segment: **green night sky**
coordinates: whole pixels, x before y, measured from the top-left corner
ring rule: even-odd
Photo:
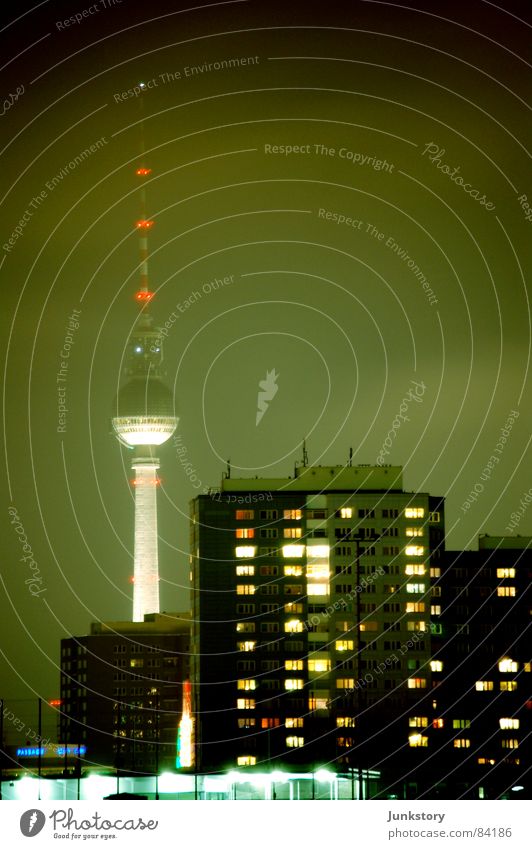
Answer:
[[[188,605],[188,503],[203,488],[218,486],[229,457],[234,476],[288,476],[299,458],[305,435],[311,464],[344,464],[352,446],[354,463],[374,464],[413,381],[424,386],[420,404],[410,399],[386,462],[404,466],[404,488],[446,496],[448,548],[475,548],[479,533],[502,534],[530,486],[530,309],[528,287],[532,218],[527,141],[530,135],[527,4],[511,0],[501,10],[486,2],[391,3],[238,2],[188,4],[161,0],[146,4],[110,0],[68,27],[60,23],[90,7],[81,1],[6,9],[4,39],[1,239],[4,465],[1,648],[2,694],[7,697],[57,696],[60,637],[87,632],[90,621],[128,619],[131,609],[133,506],[128,454],[112,436],[110,418],[127,340],[137,314],[139,189],[141,98],[126,94],[142,80],[150,84],[143,96],[146,164],[153,169],[147,187],[154,319],[160,325],[176,314],[164,344],[166,379],[174,394],[184,455],[171,441],[161,451],[159,514],[162,609],[183,611]],[[42,575],[43,594],[33,598],[9,508],[15,507]],[[81,312],[67,364],[65,432],[58,432],[58,370],[72,310]],[[466,512],[461,508],[488,464],[512,411],[519,413],[476,502]],[[259,384],[273,368],[278,374],[278,392],[260,423],[255,425]],[[513,532],[532,534],[532,508]],[[72,169],[68,163],[93,144],[95,150]],[[187,477],[183,456],[194,468],[195,487]]]

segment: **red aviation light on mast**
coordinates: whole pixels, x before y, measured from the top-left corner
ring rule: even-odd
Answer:
[[[136,225],[137,229],[142,229],[147,230],[152,228],[154,224],[154,220],[142,219],[136,222]]]
[[[143,290],[139,290],[135,295],[135,299],[140,302],[148,302],[152,300],[154,296],[153,292]]]
[[[152,172],[152,168],[139,167],[141,168],[136,169],[136,175],[139,176],[147,176]]]

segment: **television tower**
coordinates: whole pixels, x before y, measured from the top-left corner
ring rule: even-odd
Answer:
[[[141,164],[136,169],[137,178],[141,181],[141,217],[136,223],[140,239],[140,286],[135,297],[141,311],[129,340],[123,376],[126,380],[116,397],[112,422],[118,441],[135,452],[131,464],[135,493],[134,570],[133,581],[133,621],[142,622],[146,613],[160,612],[159,597],[158,538],[157,519],[157,494],[159,461],[155,449],[171,438],[179,421],[175,416],[172,394],[162,379],[162,341],[160,332],[153,326],[149,308],[153,295],[148,282],[148,233],[155,223],[147,217],[145,182],[152,170],[145,165],[143,144]]]

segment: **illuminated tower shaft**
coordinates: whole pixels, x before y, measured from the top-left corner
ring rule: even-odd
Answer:
[[[157,494],[159,459],[139,457],[133,460],[132,465],[135,475],[134,481],[135,489],[135,516],[134,563],[133,621],[142,622],[146,613],[159,613],[158,529],[157,524]]]
[[[135,451],[132,467],[134,475],[135,499],[133,622],[143,622],[146,614],[156,613],[160,611],[159,595],[157,504],[157,493],[159,460],[153,456],[154,450],[172,436],[178,424],[172,394],[163,383],[161,331],[153,327],[149,306],[154,294],[149,290],[148,267],[148,232],[155,224],[146,214],[145,178],[151,174],[151,169],[142,164],[136,170],[136,175],[141,178],[141,218],[135,223],[139,233],[140,259],[140,287],[135,296],[140,308],[140,314],[130,338],[124,373],[127,380],[117,394],[112,422],[116,436],[122,444]]]

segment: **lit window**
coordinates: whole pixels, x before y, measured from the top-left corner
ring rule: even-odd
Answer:
[[[130,662],[130,667],[133,668],[139,668],[143,667],[144,663],[143,659],[139,658],[135,659],[131,659]]]
[[[308,704],[309,711],[328,710],[329,705],[327,697],[309,697]]]
[[[415,527],[407,527],[405,531],[407,537],[419,537],[423,536],[423,529],[421,528]]]
[[[431,615],[433,616],[437,615],[441,615],[441,605],[431,605]]]
[[[329,564],[319,564],[313,563],[308,565],[307,566],[307,578],[317,579],[324,578],[328,578],[330,574]]]
[[[337,678],[336,681],[336,689],[354,689],[354,678]]]
[[[255,585],[251,584],[238,584],[236,587],[236,593],[239,595],[250,595],[255,593]]]
[[[409,593],[425,593],[425,583],[406,583],[406,591]]]
[[[406,613],[425,613],[425,602],[407,602],[405,606]]]
[[[428,726],[428,717],[414,716],[409,718],[409,727],[420,728],[424,728]]]
[[[250,558],[255,556],[256,548],[255,546],[236,546],[235,553],[237,558]]]
[[[439,567],[430,567],[430,577],[433,578],[439,578],[441,575],[441,568]]]
[[[370,631],[378,631],[378,621],[367,621],[360,623],[359,628],[361,632]]]
[[[285,726],[288,728],[302,728],[304,725],[304,717],[287,717],[285,720]]]
[[[286,520],[301,520],[302,516],[302,509],[289,509],[283,511],[283,518]]]
[[[253,576],[255,572],[255,567],[250,564],[244,564],[242,565],[237,565],[236,570],[236,576]]]
[[[255,518],[255,510],[237,510],[235,514],[235,518],[237,522],[246,521],[246,519],[251,519]]]
[[[516,572],[515,568],[511,567],[512,568],[497,568],[496,573],[497,578],[515,578]]]
[[[518,748],[519,744],[519,743],[518,739],[514,738],[506,738],[501,741],[501,744],[502,748],[513,749],[514,749]]]
[[[353,509],[350,507],[344,507],[340,509],[340,517],[343,519],[351,519],[353,515]]]
[[[340,747],[352,748],[354,745],[354,739],[351,737],[344,737],[342,736],[337,738],[337,745]]]
[[[469,738],[456,738],[453,742],[454,749],[455,748],[470,748],[471,742]]]
[[[251,633],[255,632],[255,622],[238,622],[236,625],[236,631],[239,633]]]
[[[432,724],[433,728],[438,729],[440,729],[444,727],[444,719],[442,718],[435,718],[437,719],[433,719]]]
[[[503,730],[512,729],[519,729],[520,725],[520,720],[513,718],[500,718],[499,721],[500,728]]]
[[[440,660],[431,660],[430,663],[430,667],[431,671],[436,672],[441,672],[443,669],[443,662]]]
[[[434,523],[439,523],[440,521],[440,512],[436,511],[429,513],[429,522]]]
[[[405,575],[425,575],[426,571],[424,564],[407,564],[405,567]]]
[[[336,718],[336,723],[337,727],[355,727],[355,717],[347,716],[340,716]]]
[[[304,738],[297,736],[290,736],[286,738],[286,746],[290,748],[303,747],[304,745]]]
[[[280,723],[280,719],[276,717],[265,717],[261,719],[261,728],[270,728],[279,727]]]
[[[237,761],[237,766],[251,766],[256,765],[257,759],[255,756],[247,755],[238,756]]]
[[[255,710],[255,699],[239,698],[237,701],[237,710]]]
[[[422,556],[424,553],[424,547],[417,545],[407,545],[405,549],[406,556]]]
[[[518,672],[518,663],[510,658],[506,657],[500,660],[498,666],[500,672],[505,673]]]
[[[339,652],[342,651],[348,651],[354,649],[354,640],[336,640],[335,645],[335,650]]]
[[[298,690],[303,689],[304,685],[304,679],[285,679],[284,685],[286,690]]]
[[[236,510],[235,517],[237,521],[244,520],[252,520],[254,517],[254,510],[247,510],[239,509],[241,510]]]
[[[495,765],[496,762],[495,759],[489,759],[484,757],[480,757],[477,759],[477,763],[481,765]]]
[[[489,681],[483,680],[485,681],[476,681],[475,686],[476,691],[493,691],[493,681]]]
[[[515,681],[501,681],[500,684],[500,690],[503,691],[512,692],[516,690],[517,688],[517,682]]]
[[[469,719],[453,719],[452,723],[453,729],[464,729],[469,728],[471,723]]]
[[[256,726],[256,719],[252,717],[247,717],[243,718],[238,718],[238,728],[250,728]]]
[[[301,527],[295,527],[293,528],[284,528],[283,533],[284,538],[289,539],[296,539],[302,537],[302,531]]]
[[[307,583],[307,594],[314,596],[323,596],[329,594],[329,583]]]
[[[240,528],[235,531],[236,538],[241,539],[252,539],[255,534],[255,530],[252,528]]]
[[[243,641],[241,642],[237,642],[237,649],[241,651],[249,652],[250,651],[254,651],[256,646],[256,641]]]
[[[304,556],[305,550],[305,545],[284,545],[282,548],[283,557],[288,558],[300,558]]]
[[[423,632],[427,631],[427,623],[423,621],[407,621],[407,630],[410,631],[423,631]]]
[[[417,689],[426,688],[427,684],[426,679],[422,678],[409,678],[407,682],[407,687],[410,689]]]
[[[316,672],[318,673],[330,671],[331,667],[331,663],[330,659],[322,658],[324,659],[308,659],[308,670],[311,672]]]
[[[304,666],[304,660],[299,660],[293,659],[295,660],[285,660],[285,669],[291,671],[299,671],[303,670]]]
[[[516,597],[516,588],[513,586],[498,586],[497,589],[497,597]]]
[[[289,602],[284,605],[284,611],[287,613],[303,613],[303,604],[299,602]]]
[[[523,671],[529,673],[532,671],[532,664],[529,662],[525,662],[523,665]]]
[[[284,574],[287,576],[294,576],[298,577],[303,575],[303,567],[299,565],[288,565],[284,567]]]
[[[304,626],[302,621],[297,619],[293,619],[288,621],[284,625],[284,631],[287,633],[299,633],[304,630]]]
[[[256,690],[256,679],[241,679],[237,681],[237,690]]]
[[[428,747],[428,739],[425,735],[417,734],[411,734],[408,739],[410,747]]]
[[[404,512],[405,518],[423,518],[425,514],[424,508],[420,507],[407,507]]]

